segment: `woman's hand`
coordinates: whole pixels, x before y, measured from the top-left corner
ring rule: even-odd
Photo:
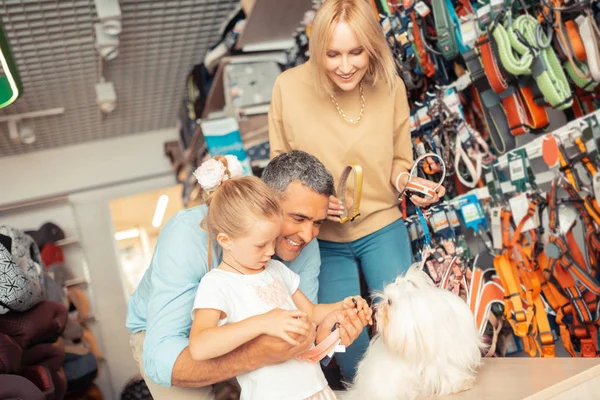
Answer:
[[[425,208],[433,204],[437,203],[440,199],[444,197],[446,190],[443,185],[436,189],[436,195],[433,197],[421,197],[413,194],[410,198],[414,205],[421,208]],[[418,177],[414,176],[410,178],[411,183],[417,183],[435,190],[437,183]],[[403,177],[400,180],[402,183]]]
[[[294,333],[305,337],[309,332],[310,326],[306,313],[298,310],[290,311],[276,308],[266,313],[261,315],[260,314],[262,333],[272,336],[281,338],[293,346],[296,346],[300,343],[296,340],[292,339],[288,333]]]
[[[342,206],[342,202],[338,198],[334,196],[330,196],[329,201],[328,214],[327,219],[331,221],[338,222],[340,222],[340,217],[343,213],[344,207]]]
[[[373,311],[369,306],[366,300],[359,296],[350,296],[343,300],[342,305],[344,310],[355,310],[359,316],[364,318],[369,325],[373,325],[372,315]]]

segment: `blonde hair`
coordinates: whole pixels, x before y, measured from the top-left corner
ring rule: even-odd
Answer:
[[[396,70],[393,56],[389,48],[381,27],[375,16],[372,8],[367,0],[326,0],[318,10],[312,24],[309,41],[310,57],[309,61],[312,65],[314,86],[318,93],[322,95],[328,95],[333,94],[333,85],[323,67],[325,61],[328,46],[331,40],[336,25],[340,22],[346,22],[353,31],[369,56],[369,67],[365,75],[374,85],[381,80],[385,82],[391,93],[394,89],[395,85]]]
[[[253,176],[248,176],[226,180],[214,192],[209,195],[205,201],[208,207],[208,212],[201,225],[211,236],[216,237],[220,233],[224,233],[233,238],[239,237],[247,234],[253,219],[265,218],[269,219],[282,215],[282,211],[278,197],[262,180]],[[214,157],[223,163],[227,170],[227,160],[223,157]]]

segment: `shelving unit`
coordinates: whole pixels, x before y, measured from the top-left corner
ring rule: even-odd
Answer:
[[[75,278],[67,282],[67,286],[79,285],[89,300],[90,310],[86,323],[95,336],[100,347],[104,349],[105,343],[100,331],[99,321],[95,318],[97,305],[92,285],[91,275],[88,266],[85,250],[82,246],[78,223],[74,211],[72,203],[65,197],[59,200],[28,202],[21,204],[13,204],[10,208],[6,207],[0,211],[0,224],[11,226],[22,231],[36,229],[46,222],[51,221],[60,226],[65,233],[66,238],[55,242],[63,251],[66,263],[73,273]],[[113,399],[114,389],[108,369],[110,360],[104,360],[98,365],[99,371],[96,383],[107,399]]]

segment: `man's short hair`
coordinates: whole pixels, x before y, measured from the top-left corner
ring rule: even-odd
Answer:
[[[281,194],[286,190],[290,183],[296,181],[318,193],[328,197],[335,194],[334,180],[331,174],[317,158],[303,151],[294,150],[289,152],[281,154],[272,159],[262,173],[262,178],[272,189]]]

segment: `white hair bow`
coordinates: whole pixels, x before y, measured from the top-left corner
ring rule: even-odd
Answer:
[[[193,173],[193,174],[205,192],[210,192],[216,190],[222,183],[231,178],[236,178],[244,175],[243,166],[235,155],[226,155],[227,167],[217,159],[212,158],[202,163]]]

